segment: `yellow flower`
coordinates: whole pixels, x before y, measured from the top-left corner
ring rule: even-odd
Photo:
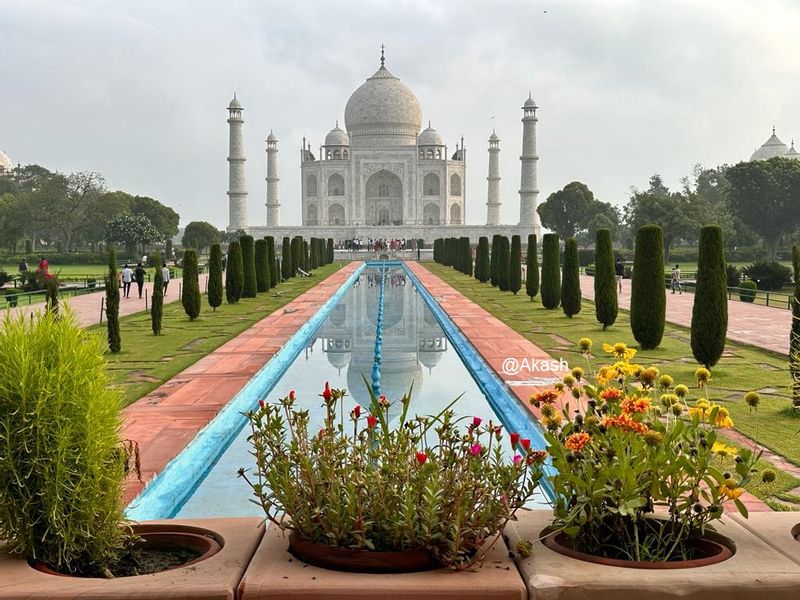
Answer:
[[[560,427],[562,420],[561,414],[556,412],[551,416],[543,416],[540,421],[543,426],[547,429],[551,431],[555,431]]]
[[[574,367],[571,371],[572,376],[578,381],[580,381],[584,376],[584,370],[580,367]]]
[[[702,388],[711,380],[711,372],[707,369],[702,367],[695,370],[695,376],[698,382],[698,386]]]
[[[716,454],[722,457],[727,458],[731,458],[735,457],[738,453],[738,449],[734,446],[730,446],[720,442],[714,442],[711,449],[711,453]]]
[[[726,497],[732,500],[738,499],[744,492],[744,488],[738,487],[735,481],[731,479],[725,479],[720,487],[719,492],[722,496]]]
[[[595,381],[602,386],[608,385],[611,379],[608,373],[607,367],[602,367],[595,373]]]
[[[659,386],[664,392],[673,385],[674,381],[670,375],[665,374],[660,376],[659,381],[658,379]]]
[[[636,349],[628,348],[626,344],[617,342],[613,346],[605,342],[602,347],[604,351],[615,356],[615,357],[620,358],[627,362],[631,360],[636,355]]]
[[[727,409],[723,407],[719,407],[718,405],[714,405],[710,408],[717,408],[715,423],[717,427],[722,428],[728,428],[733,427],[734,424]]]
[[[758,393],[754,391],[749,391],[751,392],[746,393],[744,397],[745,403],[749,406],[751,413],[752,410],[757,408],[760,402],[760,397]]]
[[[584,337],[579,340],[578,344],[581,354],[588,354],[591,350],[593,344],[591,338]]]
[[[687,396],[689,392],[689,388],[685,385],[684,384],[680,384],[676,386],[675,385],[674,392],[679,398],[683,398]]]
[[[643,369],[639,375],[639,379],[643,387],[652,387],[657,379],[659,375],[659,370],[654,367],[650,367]]]
[[[568,387],[572,388],[572,386],[576,383],[576,379],[573,375],[569,374],[565,374],[562,380],[564,384]]]

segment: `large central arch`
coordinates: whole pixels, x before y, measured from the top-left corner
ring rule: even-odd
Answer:
[[[386,170],[381,170],[370,176],[366,183],[365,190],[365,224],[370,225],[403,225],[403,192],[401,179],[396,175]]]

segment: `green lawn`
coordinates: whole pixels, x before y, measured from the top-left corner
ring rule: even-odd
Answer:
[[[179,301],[164,305],[162,333],[159,337],[152,334],[149,314],[141,313],[121,318],[122,351],[117,354],[108,354],[108,368],[116,381],[124,387],[126,405],[144,396],[227,341],[320,282],[339,269],[343,263],[336,263],[316,269],[313,277],[298,277],[282,283],[276,288],[253,299],[242,299],[239,303],[232,305],[225,303],[215,312],[208,306],[205,293],[202,298],[201,316],[190,323]],[[105,324],[90,328],[97,331],[105,331]]]
[[[104,276],[107,270],[107,265],[91,264],[80,264],[60,265],[56,263],[49,263],[49,272],[63,276],[74,277],[93,277],[99,280]],[[18,264],[7,264],[0,264],[0,269],[12,276],[18,275]],[[182,270],[170,264],[170,268],[177,272],[179,277]],[[28,264],[29,270],[36,270],[39,264]],[[154,272],[154,268],[147,268],[152,278]],[[130,263],[131,268],[135,268],[135,263]]]
[[[792,409],[787,359],[768,352],[729,341],[720,363],[712,370],[711,398],[729,409],[737,429],[794,463],[800,465],[800,413]],[[555,358],[565,358],[570,364],[586,366],[586,361],[579,353],[575,342],[583,336],[594,340],[595,357],[592,362],[594,369],[607,359],[601,349],[603,343],[623,342],[633,347],[638,347],[631,334],[628,311],[621,311],[616,324],[604,332],[595,320],[593,303],[584,299],[582,313],[570,319],[560,310],[545,310],[538,299],[532,302],[524,294],[524,288],[516,297],[436,263],[425,263],[431,271]],[[659,349],[639,352],[636,357],[637,363],[657,366],[662,372],[672,375],[677,383],[694,384],[694,371],[698,366],[691,354],[689,329],[667,323],[663,342]],[[743,394],[755,389],[761,394],[761,403],[757,411],[750,411],[743,401]],[[800,481],[785,480],[791,487],[800,485]]]

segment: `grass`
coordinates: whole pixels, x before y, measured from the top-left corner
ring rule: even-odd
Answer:
[[[63,276],[74,277],[93,277],[99,281],[103,278],[107,271],[107,266],[103,264],[80,264],[60,265],[56,263],[49,263],[49,272]],[[7,264],[0,264],[0,270],[3,270],[11,276],[19,275],[18,264],[5,263]],[[169,264],[170,268],[177,273],[176,277],[180,277],[181,269]],[[29,270],[33,271],[37,269],[38,265],[32,263],[28,265]],[[152,279],[154,271],[154,267],[146,268]],[[137,265],[135,263],[129,263],[132,269]]]
[[[792,408],[787,358],[763,350],[729,341],[724,356],[713,370],[709,391],[711,398],[729,410],[738,430],[796,465],[800,465],[800,413]],[[566,317],[560,309],[546,310],[536,298],[532,303],[522,292],[516,296],[496,289],[439,264],[425,263],[431,271],[556,359],[563,358],[573,365],[587,366],[577,348],[577,340],[587,336],[594,341],[595,356],[591,366],[596,367],[606,361],[601,349],[603,343],[623,342],[632,347],[638,347],[630,331],[629,313],[621,309],[616,324],[605,331],[595,320],[593,303],[584,299],[582,312],[572,318]],[[641,351],[636,356],[636,363],[656,366],[664,373],[672,375],[676,383],[687,383],[697,395],[694,372],[699,366],[690,354],[690,329],[667,323],[661,346],[655,350]],[[762,398],[758,409],[751,411],[743,401],[744,393],[757,390]]]
[[[341,262],[316,269],[314,277],[293,278],[274,289],[250,299],[241,299],[239,303],[232,305],[225,303],[214,312],[207,304],[206,295],[202,295],[201,315],[193,322],[189,321],[180,302],[164,304],[162,335],[154,336],[151,329],[149,313],[141,313],[121,318],[122,350],[119,354],[107,354],[109,372],[115,382],[124,388],[126,405],[134,402],[257,322],[322,281],[341,267]],[[105,325],[96,325],[92,330],[105,331]]]

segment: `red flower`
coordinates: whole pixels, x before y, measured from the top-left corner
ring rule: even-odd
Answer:
[[[470,446],[470,453],[474,456],[479,456],[482,450],[482,446],[479,444],[474,444]]]
[[[332,392],[329,383],[330,382],[326,382],[324,388],[322,395],[322,396],[326,402],[330,402],[332,397]]]
[[[361,412],[361,406],[358,404],[356,404],[353,410],[353,414],[357,420],[360,416]]]
[[[263,409],[265,408],[265,403],[263,399],[261,400],[259,400],[258,403],[260,408]]]
[[[294,390],[290,390],[289,395],[289,399],[293,401],[295,400],[296,396],[295,392]]]
[[[369,430],[373,429],[377,426],[378,418],[372,415],[368,415],[370,416],[367,416],[367,423]]]
[[[509,435],[512,448],[516,447],[520,440],[520,434],[515,432],[513,432],[509,434]]]
[[[520,444],[527,452],[530,448],[530,439],[526,438],[522,438],[520,441]]]
[[[418,462],[420,465],[425,463],[427,459],[428,458],[426,453],[422,452],[417,452],[416,454],[416,458]]]
[[[482,420],[480,417],[474,416],[472,422],[473,427],[477,427],[481,425]]]

